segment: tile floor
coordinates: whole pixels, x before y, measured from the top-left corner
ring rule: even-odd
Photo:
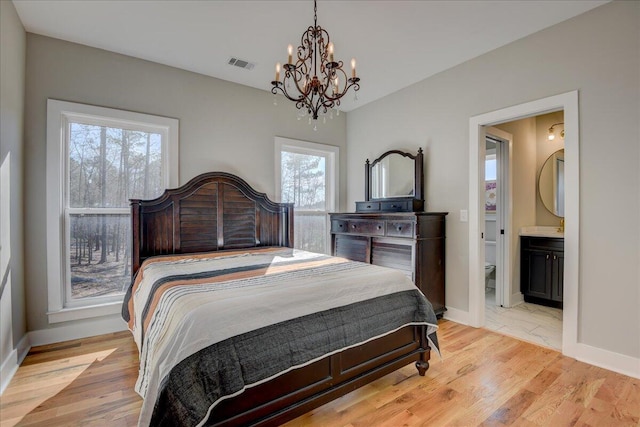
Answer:
[[[495,289],[488,289],[485,295],[486,299],[485,306],[485,328],[543,346],[555,349],[560,351],[562,346],[562,310],[529,303],[523,303],[510,308],[495,306]]]

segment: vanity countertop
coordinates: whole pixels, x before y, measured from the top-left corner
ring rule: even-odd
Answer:
[[[522,236],[540,237],[557,238],[564,238],[564,231],[559,231],[559,227],[549,226],[528,226],[520,228],[519,235]]]

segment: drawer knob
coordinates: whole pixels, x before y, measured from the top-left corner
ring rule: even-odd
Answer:
[[[352,228],[355,229],[356,227],[356,225],[352,225]]]
[[[365,207],[370,208],[371,208],[371,205],[368,205]]]
[[[339,228],[342,228],[344,226],[341,224],[339,224]]]
[[[377,227],[378,230],[382,228],[379,224]]]
[[[398,231],[401,231],[402,229],[401,225],[400,227],[399,225],[397,228]]]
[[[396,208],[397,207],[394,203],[392,206],[392,208]]]

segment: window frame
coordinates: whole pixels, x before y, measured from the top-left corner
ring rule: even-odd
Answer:
[[[325,174],[327,178],[325,188],[325,201],[326,205],[324,210],[298,210],[294,208],[294,214],[304,215],[306,213],[313,215],[324,212],[335,212],[339,204],[339,147],[330,145],[287,138],[279,137],[275,137],[275,197],[276,201],[281,202],[282,198],[281,189],[281,173],[282,151],[307,155],[322,156],[326,158],[325,170]],[[329,254],[331,249],[329,216],[327,214],[326,218],[325,253]]]
[[[69,216],[75,214],[129,214],[129,208],[72,208],[68,206],[69,186],[69,122],[157,133],[161,134],[163,158],[162,170],[165,188],[178,187],[178,145],[179,123],[177,119],[84,104],[48,99],[47,104],[46,204],[47,210],[46,234],[47,238],[46,252],[47,257],[48,318],[50,323],[54,323],[103,316],[118,313],[123,299],[123,295],[84,298],[80,300],[72,300],[68,297],[70,289],[70,268],[68,253]]]

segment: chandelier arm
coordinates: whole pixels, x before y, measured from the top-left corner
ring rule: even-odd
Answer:
[[[285,70],[285,75],[282,82],[277,81],[271,82],[275,85],[272,89],[272,93],[276,94],[278,89],[287,99],[292,101],[297,102],[304,99],[306,96],[300,89],[298,85],[298,81],[290,70]],[[300,97],[292,97],[286,88],[286,84],[287,78],[293,79],[300,94]],[[298,72],[295,69],[294,72]]]
[[[309,96],[310,90],[309,88],[301,88],[299,83],[305,75],[301,71],[296,68],[293,72],[286,71],[285,76],[285,82],[288,76],[294,83],[297,89],[300,94],[300,98],[305,98]]]
[[[302,34],[301,38],[301,42],[299,47],[298,45],[298,62],[302,61],[304,64],[308,60],[310,60],[314,50],[313,47],[313,35],[315,28],[311,26]],[[307,53],[303,52],[307,51]]]
[[[324,93],[324,95],[327,99],[334,100],[341,98],[346,92],[346,87],[348,80],[345,72],[341,67],[343,61],[339,61],[339,67],[330,69],[325,73],[325,79],[327,82]],[[345,82],[345,87],[342,91],[338,90],[334,92],[329,88],[334,86],[328,83],[333,82],[337,77],[339,80],[339,76],[335,75],[340,72],[344,82]]]
[[[276,85],[272,91],[279,89],[286,98],[296,103],[296,108],[300,109],[304,107],[310,112],[314,112],[315,119],[317,116],[316,109],[314,109],[313,104],[313,97],[309,98],[308,94],[303,92],[299,87],[298,80],[293,77],[288,77],[293,79],[300,96],[296,98],[292,97],[288,92],[286,88],[286,84],[279,82],[277,86]],[[286,79],[286,73],[285,75],[285,81]]]
[[[302,100],[305,98],[302,94],[298,97],[293,97],[290,95],[286,89],[285,85],[282,84],[281,87],[278,87],[284,96],[288,99],[295,102]]]
[[[300,98],[294,98],[292,97],[280,87],[274,86],[271,91],[274,95],[278,93],[278,91],[289,100],[295,102],[297,102],[302,99]]]
[[[352,88],[357,92],[360,88],[359,83],[357,82],[349,82],[349,84],[345,86],[345,87],[342,92],[338,95],[334,97],[328,98],[329,99],[334,102],[335,102],[336,105],[340,105],[340,99],[347,93],[350,88]]]

